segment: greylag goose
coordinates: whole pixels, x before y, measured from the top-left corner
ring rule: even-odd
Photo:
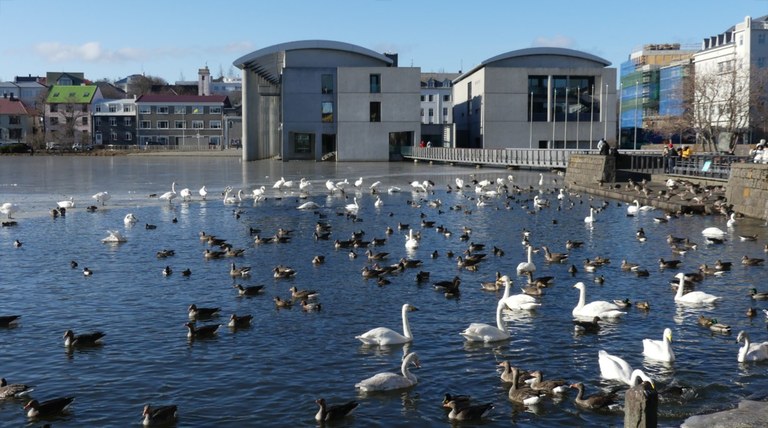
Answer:
[[[342,404],[328,406],[324,398],[320,398],[315,401],[320,407],[315,416],[315,421],[329,421],[342,419],[351,414],[353,410],[359,406],[358,402],[353,400]]]
[[[142,422],[143,426],[165,426],[174,424],[178,418],[177,405],[167,405],[152,408],[149,404],[145,404],[142,414],[143,418]]]
[[[518,382],[519,370],[515,367],[511,367],[512,376],[512,380],[508,395],[509,400],[516,404],[527,405],[533,405],[538,403],[541,399],[544,392],[538,391],[526,386],[518,386]]]
[[[308,312],[316,312],[321,311],[322,305],[321,307],[321,303],[317,302],[309,302],[305,299],[301,301],[301,306],[303,311]]]
[[[416,275],[416,281],[419,283],[429,281],[430,277],[430,272],[424,271],[419,271]]]
[[[476,405],[461,404],[456,401],[449,401],[446,406],[451,409],[447,417],[452,420],[480,420],[487,416],[488,414],[494,407],[493,403],[480,404]]]
[[[287,309],[291,308],[293,304],[292,300],[284,300],[279,297],[280,296],[275,296],[274,299],[273,298],[276,308],[280,309],[283,308]]]
[[[26,410],[28,418],[43,418],[55,416],[61,413],[71,405],[75,398],[73,397],[60,397],[40,402],[37,400],[30,400],[24,407],[25,412]]]
[[[230,265],[230,276],[234,278],[235,277],[245,277],[249,276],[251,271],[251,267],[247,266],[243,266],[237,267],[233,261]]]
[[[240,284],[236,284],[232,287],[237,289],[240,296],[251,296],[259,294],[264,291],[264,285],[255,285],[246,287]]]
[[[518,374],[518,386],[523,386],[527,385],[525,381],[532,378],[529,372],[513,367],[507,359],[497,364],[498,366],[503,368],[500,374],[500,378],[503,382],[508,383],[512,383],[514,379],[513,373],[513,369],[516,369]]]
[[[175,255],[175,251],[171,249],[164,249],[157,251],[156,256],[158,258],[166,258]]]
[[[77,335],[76,336],[72,330],[68,330],[63,334],[64,340],[64,345],[68,347],[75,346],[95,346],[101,344],[101,340],[105,335],[105,333],[98,331],[90,333],[86,333]]]
[[[594,410],[605,409],[616,403],[617,398],[615,394],[597,393],[587,397],[584,397],[584,384],[580,382],[569,386],[578,390],[578,393],[574,401],[576,405],[585,409]]]
[[[311,299],[317,297],[318,292],[314,290],[309,290],[305,289],[301,290],[297,289],[298,288],[294,286],[289,289],[291,293],[291,297],[294,299]]]
[[[664,260],[663,258],[659,258],[659,265],[660,269],[673,269],[679,267],[677,266],[683,262],[680,260]]]
[[[191,339],[206,338],[213,337],[216,333],[220,325],[218,324],[213,324],[196,327],[195,323],[190,321],[185,324],[188,329],[188,338]]]
[[[545,261],[552,263],[561,263],[567,261],[569,254],[567,253],[552,253],[546,245],[541,247],[544,251]]]
[[[471,397],[469,395],[459,394],[454,394],[446,393],[442,402],[442,407],[447,408],[449,407],[448,404],[453,401],[457,403],[461,406],[469,405],[471,401]]]
[[[31,386],[23,384],[8,384],[5,378],[1,378],[0,381],[0,399],[9,398],[17,398],[22,397],[29,394],[34,390]]]
[[[565,380],[557,379],[559,380],[543,380],[543,375],[541,371],[538,370],[531,373],[533,380],[530,384],[530,388],[537,391],[541,391],[545,392],[549,394],[562,394],[567,390],[568,386]]]
[[[189,318],[193,320],[213,317],[218,315],[220,308],[218,307],[197,307],[196,304],[191,304],[188,309],[188,314]]]
[[[745,254],[742,258],[742,264],[748,266],[753,266],[762,265],[764,261],[764,259],[758,258],[751,258],[746,255]]]
[[[230,318],[228,323],[228,327],[235,328],[242,328],[249,327],[253,318],[253,315],[245,315],[239,316],[233,313]]]

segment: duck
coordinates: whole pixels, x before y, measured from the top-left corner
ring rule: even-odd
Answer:
[[[675,362],[675,355],[671,347],[672,337],[672,330],[666,327],[663,333],[662,340],[643,339],[643,354],[646,358],[658,361],[667,362]]]
[[[597,333],[601,328],[598,322],[602,319],[596,315],[592,320],[578,320],[580,319],[573,320],[574,327],[574,331],[578,333]]]
[[[411,364],[417,368],[421,367],[420,361],[416,352],[411,352],[404,356],[401,365],[401,374],[386,372],[376,374],[357,383],[354,386],[362,392],[371,392],[388,391],[409,388],[415,386],[418,382],[418,378],[410,372],[409,368]]]
[[[563,394],[568,388],[566,381],[561,379],[555,380],[543,380],[543,374],[539,369],[531,373],[533,379],[530,385],[531,389],[538,391],[542,391],[548,394]]]
[[[165,266],[162,270],[163,277],[164,276],[170,276],[172,273],[172,269],[169,267],[171,266]]]
[[[699,291],[692,291],[684,294],[685,282],[685,277],[682,272],[675,275],[675,277],[679,279],[679,283],[677,289],[676,294],[674,298],[676,303],[689,304],[711,304],[721,299],[720,297]]]
[[[596,316],[603,319],[608,318],[618,318],[626,314],[626,312],[621,311],[619,306],[613,303],[605,301],[593,301],[586,305],[586,287],[583,282],[579,282],[572,286],[580,291],[580,296],[577,305],[572,311],[572,315],[575,317],[587,318],[592,319]]]
[[[240,296],[252,296],[260,294],[264,291],[264,285],[255,285],[246,287],[240,284],[234,284],[233,287],[237,289]]]
[[[527,261],[519,263],[516,269],[517,275],[521,275],[528,272],[532,273],[536,271],[536,267],[532,260],[533,252],[533,247],[529,245],[527,248]]]
[[[191,304],[188,309],[188,315],[191,320],[195,320],[199,319],[208,318],[219,315],[220,307],[197,307],[196,304]]]
[[[756,288],[752,288],[749,293],[752,299],[757,300],[768,300],[768,292],[758,292]]]
[[[649,302],[645,301],[639,301],[641,302],[636,302],[635,305],[636,308],[641,310],[646,311],[650,310],[650,306]]]
[[[96,346],[102,344],[102,339],[105,335],[105,333],[101,331],[98,331],[76,335],[74,333],[72,330],[67,330],[63,336],[64,340],[64,344],[66,347],[81,346]]]
[[[64,397],[56,398],[40,402],[37,400],[30,400],[24,407],[25,412],[26,410],[28,418],[45,418],[55,416],[63,412],[71,405],[75,398],[71,396],[69,397]]]
[[[233,328],[241,328],[250,327],[253,316],[249,314],[247,315],[243,315],[239,316],[233,313],[230,317],[230,319],[228,323],[228,327]]]
[[[496,326],[492,326],[484,323],[471,323],[466,329],[460,333],[468,342],[479,342],[490,343],[509,339],[511,334],[506,330],[502,321],[502,312],[505,306],[504,300],[498,300],[496,312]]]
[[[5,378],[1,378],[0,381],[0,399],[9,398],[19,398],[25,396],[34,391],[34,388],[28,385],[22,384],[8,384]]]
[[[737,361],[741,363],[755,361],[762,361],[768,359],[768,342],[756,343],[751,343],[747,332],[742,330],[739,333],[737,337],[737,343],[744,343],[742,347],[739,350],[737,357]]]
[[[742,264],[746,266],[753,266],[762,265],[764,261],[764,259],[758,258],[751,258],[746,255],[745,254],[742,258]]]
[[[709,320],[709,324],[708,328],[712,331],[717,333],[730,334],[731,330],[730,326],[719,322],[716,318],[714,318]]]
[[[220,326],[219,324],[211,324],[197,327],[194,322],[190,321],[185,324],[188,329],[188,335],[187,335],[189,339],[208,338],[215,336],[217,331]]]
[[[410,312],[418,311],[417,307],[407,303],[401,307],[401,315],[403,327],[403,335],[391,329],[384,327],[377,327],[355,337],[366,345],[377,345],[382,346],[402,344],[412,342],[413,338],[410,327],[407,314]]]
[[[93,272],[90,268],[86,267],[84,267],[82,272],[84,276],[92,276]]]
[[[519,370],[515,367],[511,367],[512,379],[511,386],[508,392],[508,399],[514,403],[527,406],[536,404],[540,402],[544,393],[540,391],[538,391],[526,386],[519,386]]]
[[[513,310],[534,310],[542,305],[538,302],[535,297],[529,295],[524,293],[512,295],[510,295],[512,282],[510,278],[505,274],[501,279],[501,281],[505,287],[504,295],[501,300],[508,309]]]
[[[480,420],[486,417],[494,408],[493,403],[478,404],[476,405],[464,404],[454,400],[450,400],[445,406],[451,409],[448,415],[449,420]]]
[[[577,389],[578,393],[573,402],[579,407],[590,410],[596,410],[605,409],[617,403],[617,397],[615,393],[598,393],[585,397],[584,394],[584,384],[580,382],[569,386],[572,388]]]
[[[654,383],[642,370],[637,369],[633,370],[631,366],[626,361],[619,357],[610,354],[603,350],[598,351],[598,361],[602,377],[609,380],[616,380],[624,383],[630,386],[636,385],[636,379],[640,379]]]
[[[318,404],[319,409],[315,416],[315,420],[319,422],[338,420],[342,419],[348,416],[359,406],[358,402],[353,400],[342,404],[332,405],[327,405],[325,398],[319,398],[314,401]]]
[[[176,405],[167,405],[155,407],[151,407],[150,404],[145,404],[142,414],[143,418],[142,422],[143,426],[163,426],[172,425],[178,420],[178,411]]]

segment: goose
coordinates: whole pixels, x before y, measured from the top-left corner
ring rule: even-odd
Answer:
[[[668,269],[666,268],[672,269],[676,268],[683,262],[680,260],[666,260],[660,257],[659,262],[659,268],[662,269]]]
[[[756,343],[751,343],[748,335],[746,331],[740,331],[737,338],[737,343],[745,342],[739,350],[737,360],[740,363],[752,361],[762,361],[768,359],[768,342]]]
[[[480,404],[476,405],[463,404],[455,400],[451,400],[443,406],[451,409],[448,415],[449,420],[480,420],[487,416],[494,407],[493,403]]]
[[[293,299],[312,299],[318,297],[318,292],[314,290],[310,290],[306,289],[299,290],[297,287],[293,286],[289,290]]]
[[[501,277],[501,282],[504,284],[505,288],[504,294],[501,300],[508,309],[513,310],[534,310],[542,305],[534,298],[534,297],[524,293],[512,295],[510,293],[512,282],[510,278],[506,275]]]
[[[105,205],[105,204],[111,197],[107,191],[102,191],[104,192],[99,192],[93,195],[92,194],[92,199],[97,200],[95,201],[103,206]]]
[[[245,277],[249,276],[251,271],[251,267],[247,266],[243,266],[237,267],[235,263],[233,261],[230,265],[230,276],[233,277]]]
[[[308,312],[317,312],[321,311],[322,308],[321,303],[317,302],[310,302],[305,299],[303,299],[300,303],[301,306],[303,311]]]
[[[557,379],[559,380],[543,380],[543,375],[541,371],[538,370],[531,373],[533,379],[530,385],[531,389],[538,391],[542,391],[551,394],[561,394],[568,390],[568,386],[565,380]]]
[[[666,327],[663,333],[662,340],[643,339],[643,354],[646,358],[664,362],[675,362],[675,356],[670,344],[672,341],[672,330]]]
[[[220,308],[218,307],[197,307],[196,304],[191,304],[188,309],[188,315],[191,320],[195,320],[214,317],[218,315]]]
[[[177,405],[166,405],[152,408],[149,404],[145,404],[142,414],[143,418],[142,422],[143,426],[164,426],[173,425],[178,419]]]
[[[26,410],[28,418],[43,418],[55,416],[61,413],[69,407],[76,397],[62,397],[48,400],[39,403],[38,400],[30,400],[24,407],[25,412]]]
[[[537,391],[529,387],[525,386],[522,387],[518,386],[519,376],[520,375],[519,370],[515,367],[511,367],[512,379],[511,386],[508,392],[508,399],[514,403],[524,405],[534,405],[541,401],[543,392]]]
[[[189,339],[204,338],[209,338],[215,336],[217,331],[220,326],[219,324],[213,324],[197,327],[194,322],[190,321],[185,324],[188,329],[188,335],[187,335]]]
[[[527,385],[526,380],[529,380],[531,377],[527,371],[521,370],[512,366],[508,360],[504,360],[497,364],[497,366],[502,367],[500,378],[503,382],[508,383],[512,383],[514,379],[514,374],[512,369],[517,370],[518,375],[517,384],[518,386],[522,386]]]
[[[74,198],[72,197],[71,197],[67,200],[57,202],[58,209],[59,208],[74,208],[75,206]]]
[[[532,259],[533,251],[533,247],[529,245],[527,248],[527,262],[523,262],[519,263],[516,269],[518,275],[521,275],[525,273],[532,273],[536,271],[536,267]]]
[[[497,270],[495,280],[491,281],[481,282],[481,289],[487,291],[498,291],[501,286],[504,285],[500,278],[502,278],[501,273]]]
[[[166,200],[170,203],[177,197],[177,193],[175,189],[176,184],[177,183],[173,182],[171,191],[167,192],[166,192],[160,196],[159,195],[159,199]]]
[[[230,319],[228,323],[228,327],[233,328],[241,328],[250,327],[253,316],[251,315],[243,315],[239,316],[233,313],[230,317]]]
[[[596,316],[591,320],[573,320],[574,326],[574,331],[578,333],[597,333],[602,328],[599,324],[601,317]]]
[[[276,279],[287,279],[296,276],[297,272],[292,268],[286,266],[278,265],[273,270],[273,277]]]
[[[75,335],[72,330],[67,330],[63,336],[64,340],[64,344],[66,347],[79,346],[93,346],[101,344],[101,340],[105,335],[105,333],[98,331],[83,334]]]
[[[685,282],[685,276],[682,272],[675,275],[675,277],[679,279],[679,285],[678,283],[676,294],[674,298],[676,303],[691,304],[708,304],[713,303],[722,298],[699,291],[692,291],[684,294]]]
[[[413,229],[409,229],[409,234],[405,235],[406,239],[405,245],[406,249],[414,249],[418,248],[419,244],[418,240],[414,234]]]
[[[742,264],[748,266],[753,266],[762,265],[764,261],[764,259],[758,258],[751,258],[746,255],[745,254],[742,258]]]
[[[585,217],[584,222],[590,224],[596,222],[596,219],[594,215],[595,213],[595,211],[593,207],[590,207],[590,212],[589,216]]]
[[[279,297],[280,296],[274,296],[273,300],[277,309],[286,308],[284,309],[289,309],[293,306],[293,301],[291,300],[284,300]]]
[[[14,324],[18,322],[21,316],[22,315],[4,315],[0,316],[0,327],[9,327]]]
[[[613,393],[596,393],[588,397],[584,397],[584,384],[580,382],[575,384],[570,385],[570,387],[579,390],[574,400],[575,404],[580,407],[585,409],[594,410],[604,409],[617,403],[617,396]]]
[[[593,319],[595,317],[599,317],[602,319],[609,318],[618,318],[626,314],[626,312],[621,311],[619,305],[605,301],[593,301],[586,305],[586,287],[583,282],[579,282],[572,286],[580,291],[580,297],[577,305],[572,311],[572,315],[576,317]]]
[[[510,339],[510,334],[506,330],[502,321],[502,312],[505,306],[503,301],[499,300],[496,311],[496,326],[492,326],[484,323],[471,323],[465,330],[460,333],[468,342],[481,342],[488,343]]]
[[[315,420],[319,422],[326,421],[338,420],[348,416],[359,406],[358,402],[353,400],[342,404],[332,405],[328,406],[324,398],[320,398],[315,401],[320,408],[315,416]]]
[[[615,380],[620,381],[630,386],[636,385],[635,381],[639,378],[645,381],[654,382],[641,370],[637,369],[633,370],[627,362],[621,358],[610,354],[603,350],[598,351],[598,361],[602,377],[609,380]]]
[[[419,310],[415,306],[408,304],[404,304],[401,309],[402,322],[403,326],[403,333],[402,335],[391,329],[384,327],[379,327],[372,329],[361,335],[355,337],[367,345],[377,345],[382,346],[409,343],[413,341],[413,337],[411,331],[407,315],[410,312]]]
[[[131,226],[135,224],[138,220],[136,216],[132,213],[127,213],[124,218],[124,222],[125,226]]]
[[[454,394],[446,393],[442,402],[442,407],[449,408],[448,404],[453,401],[457,403],[461,406],[470,405],[471,401],[471,396],[462,394]]]
[[[401,364],[401,375],[396,373],[387,372],[379,373],[373,376],[359,382],[354,386],[363,392],[367,392],[388,391],[402,389],[412,387],[418,383],[417,377],[409,371],[409,367],[412,363],[417,369],[421,366],[418,356],[415,352],[411,352],[404,357]]]
[[[23,384],[8,384],[5,378],[1,378],[0,381],[0,399],[9,398],[19,398],[25,396],[34,391],[33,387]]]
[[[205,201],[208,194],[208,192],[206,186],[204,185],[199,189],[198,193],[203,201]]]
[[[264,285],[255,285],[246,287],[240,284],[234,284],[232,287],[237,289],[240,296],[251,296],[261,294],[264,290]]]
[[[569,254],[567,253],[552,253],[547,246],[540,247],[544,250],[545,260],[551,263],[561,263],[567,261]]]

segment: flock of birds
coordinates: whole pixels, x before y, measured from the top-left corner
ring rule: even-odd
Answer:
[[[546,188],[542,173],[537,187],[517,187],[512,175],[494,180],[466,180],[460,177],[444,191],[461,195],[463,202],[447,207],[436,196],[435,184],[429,180],[412,182],[405,188],[415,196],[407,204],[421,211],[421,228],[401,223],[397,225],[405,255],[397,258],[387,252],[377,252],[375,248],[397,238],[392,227],[385,229],[386,237],[367,240],[363,231],[354,233],[349,239],[331,238],[334,228],[322,206],[310,199],[313,183],[303,178],[296,182],[282,178],[273,184],[271,194],[263,185],[249,192],[228,187],[216,197],[225,205],[233,205],[235,215],[239,215],[243,201],[262,202],[271,196],[283,197],[299,195],[296,209],[310,212],[318,218],[313,235],[316,241],[328,241],[337,250],[348,250],[349,259],[366,258],[361,277],[375,280],[379,286],[386,286],[391,276],[413,268],[417,283],[429,283],[448,298],[458,298],[463,291],[460,275],[448,280],[433,280],[421,260],[411,258],[426,232],[431,229],[451,239],[454,232],[430,219],[425,211],[430,209],[438,216],[449,210],[471,216],[472,211],[488,205],[501,209],[523,209],[533,215],[544,209],[572,209],[583,203],[582,196],[561,188],[556,192]],[[495,280],[481,283],[480,290],[504,293],[494,304],[495,323],[474,322],[458,333],[467,342],[492,343],[512,340],[512,335],[504,321],[504,312],[530,312],[543,308],[546,291],[555,281],[555,277],[534,277],[537,269],[533,254],[541,254],[547,264],[570,264],[569,272],[573,275],[580,269],[572,261],[583,242],[571,240],[565,242],[566,252],[552,252],[547,244],[534,245],[532,233],[523,228],[522,243],[528,258],[517,265],[514,273],[528,280],[517,293],[512,293],[513,279],[497,271]],[[543,379],[542,370],[527,371],[502,361],[500,378],[508,388],[507,399],[518,406],[534,406],[547,397],[562,396],[572,389],[577,391],[574,402],[581,409],[598,410],[613,408],[621,402],[615,392],[597,392],[586,396],[584,382],[559,379]],[[600,332],[602,322],[620,320],[632,303],[627,300],[587,301],[587,285],[579,281],[572,287],[579,292],[572,311],[574,330],[581,335]],[[361,221],[359,215],[366,193],[372,195],[374,207],[379,210],[386,205],[381,194],[403,192],[403,188],[392,186],[384,189],[379,181],[365,187],[362,177],[354,182],[326,180],[324,193],[341,196],[347,203],[335,208],[335,215],[353,222]],[[716,305],[722,297],[692,289],[710,276],[726,274],[731,268],[730,262],[718,261],[711,266],[703,265],[694,273],[676,273],[674,303],[694,307]],[[417,352],[406,352],[398,372],[380,372],[354,384],[362,394],[415,388],[419,378],[410,370],[422,366]],[[621,357],[599,349],[596,361],[602,378],[628,386],[656,387],[654,380],[640,369],[634,369]],[[229,259],[229,273],[233,281],[250,276],[253,268],[233,262],[250,250],[233,246],[225,239],[200,231],[204,260]],[[416,341],[408,316],[420,309],[406,302],[401,308],[402,333],[387,327],[376,327],[355,336],[362,344],[370,346],[400,346]],[[451,420],[477,420],[486,418],[495,406],[489,402],[477,403],[467,395],[446,393],[442,404]],[[486,244],[473,242],[471,227],[464,227],[456,236],[467,247],[460,255],[447,251],[448,257],[455,258],[458,271],[475,272],[486,260]],[[221,326],[217,323],[200,325],[197,321],[214,320],[222,313],[220,307],[201,307],[193,304],[188,307],[187,337],[191,340],[214,337]],[[671,364],[676,360],[672,345],[672,329],[665,328],[659,340],[647,338],[642,341],[643,357]],[[275,308],[286,309],[298,302],[304,311],[320,311],[319,292],[311,289],[299,289],[293,286],[288,297],[274,296]],[[45,401],[29,400],[24,408],[30,418],[56,416],[72,404],[74,397],[59,397]],[[316,421],[342,420],[360,405],[358,399],[329,405],[324,398],[317,398]],[[768,342],[753,343],[743,330],[736,339],[741,344],[735,359],[739,362],[768,360]],[[178,417],[177,405],[147,406],[142,411],[144,426],[174,423]],[[101,346],[105,333],[101,331],[77,334],[68,329],[63,336],[67,348]],[[272,236],[261,236],[258,229],[250,228],[254,246],[292,242],[293,230],[280,229]],[[197,199],[187,187],[177,192],[175,181],[168,192],[148,196],[172,203],[177,200],[187,203]],[[23,384],[9,384],[2,378],[0,399],[26,397],[34,388]],[[227,326],[237,329],[250,326],[253,315],[232,313]],[[728,233],[715,226],[701,231],[707,242],[722,243]],[[263,285],[244,286],[235,282],[234,286],[240,296],[256,296],[267,292]],[[698,323],[714,332],[730,333],[730,327],[702,315]],[[608,258],[596,257],[583,262],[584,271],[595,272],[611,262]],[[609,202],[593,207],[591,203],[584,223],[599,223],[601,211],[609,207]],[[696,250],[690,239],[668,235],[668,242],[673,248]],[[296,269],[278,264],[273,269],[275,279],[290,279],[296,275]],[[628,217],[656,210],[635,201],[626,208]],[[623,260],[620,270],[641,275],[649,273],[639,265]],[[111,198],[106,191],[92,196],[96,204],[88,207],[89,212],[105,205]],[[10,221],[19,210],[17,204],[3,203],[0,210]],[[75,207],[74,198],[58,202],[55,211],[60,215]],[[105,243],[124,243],[126,239],[118,230],[110,230]],[[659,269],[679,269],[682,261],[659,259]],[[21,315],[0,315],[0,327],[19,322]],[[764,260],[744,256],[743,266],[760,266]],[[493,256],[503,257],[505,252],[496,245],[507,245],[507,240],[493,244]],[[209,200],[213,197],[204,186],[196,192],[200,200]],[[752,289],[753,300],[768,300],[768,293]],[[124,219],[125,227],[139,222],[135,214],[127,213]],[[158,259],[174,256],[174,250],[164,249],[157,252]],[[666,213],[656,222],[661,223],[676,217],[675,213]],[[325,263],[324,256],[316,255],[311,262],[317,266]],[[649,302],[634,302],[635,307],[650,311]],[[728,227],[734,227],[737,217],[728,211]],[[635,236],[641,243],[647,238],[641,228]],[[174,271],[167,265],[162,275],[171,275]],[[747,316],[756,316],[756,309],[749,307]],[[604,276],[595,276],[595,283],[603,284]],[[93,272],[86,267],[82,273],[88,277]],[[393,264],[385,264],[389,258],[398,260]],[[440,257],[436,249],[429,257]]]

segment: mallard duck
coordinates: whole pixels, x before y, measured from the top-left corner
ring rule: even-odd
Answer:
[[[720,323],[716,318],[712,318],[710,321],[709,329],[714,332],[727,334],[731,332],[731,327],[728,325]]]
[[[635,305],[636,308],[641,310],[646,311],[650,310],[650,306],[649,302],[645,301],[640,301],[642,302],[636,302]]]
[[[758,292],[756,288],[751,288],[749,293],[752,299],[757,300],[768,300],[768,292]]]

